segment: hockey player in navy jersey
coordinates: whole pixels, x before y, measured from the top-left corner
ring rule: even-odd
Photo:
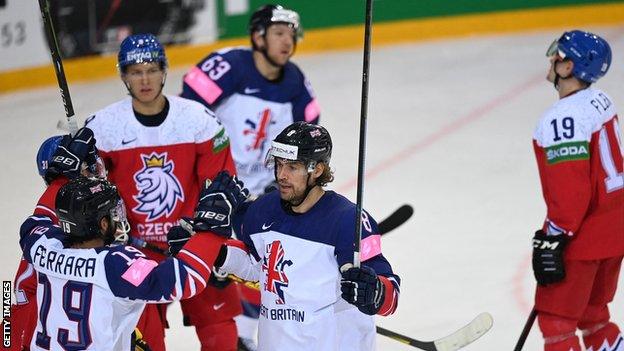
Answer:
[[[164,260],[159,264],[149,259],[135,248],[124,245],[111,245],[116,233],[125,221],[125,209],[115,186],[103,179],[80,177],[74,179],[59,189],[55,205],[60,227],[53,224],[50,216],[34,215],[26,220],[20,230],[20,243],[26,260],[34,266],[38,276],[38,321],[30,350],[131,350],[132,333],[146,302],[166,302],[190,297],[199,293],[205,288],[210,275],[208,267],[212,265],[222,244],[229,235],[230,215],[247,196],[239,182],[226,173],[220,173],[212,183],[202,191],[202,199],[197,206],[193,230],[203,234],[196,235],[181,248],[176,248],[177,257]],[[187,231],[181,227],[173,227],[167,236],[174,243],[177,233]],[[207,213],[220,214],[216,218],[204,215]],[[91,306],[108,306],[96,309]]]
[[[300,69],[290,60],[303,33],[298,12],[276,5],[265,5],[256,10],[250,18],[249,29],[251,48],[227,48],[212,53],[203,59],[184,76],[181,96],[198,101],[213,110],[224,125],[231,140],[231,151],[236,164],[237,176],[242,179],[252,195],[258,196],[275,187],[273,172],[265,167],[264,161],[271,142],[282,129],[296,121],[319,122],[320,109],[310,84]],[[245,344],[252,350],[251,339],[256,333],[256,323],[252,319],[258,316],[258,293],[241,285],[244,314],[236,318],[240,340],[239,344]]]
[[[376,222],[367,212],[363,212],[362,253],[362,264],[360,268],[352,268],[353,248],[353,229],[355,225],[355,205],[339,194],[322,188],[334,179],[329,165],[332,148],[331,135],[322,127],[298,121],[285,129],[273,140],[267,163],[273,165],[278,191],[271,192],[252,203],[246,213],[240,238],[244,244],[229,241],[227,247],[223,249],[215,265],[223,272],[234,274],[244,279],[260,282],[261,296],[260,323],[258,337],[260,350],[369,350],[374,348],[374,326],[371,318],[366,316],[392,314],[397,307],[400,280],[382,254]]]
[[[281,130],[296,121],[318,122],[320,110],[309,83],[301,70],[290,59],[303,32],[297,12],[275,5],[264,5],[252,14],[249,24],[249,31],[251,39],[251,48],[227,48],[212,53],[187,72],[183,80],[183,90],[180,96],[197,101],[212,109],[223,124],[231,140],[231,150],[236,165],[237,175],[245,184],[252,195],[260,195],[265,192],[265,187],[273,182],[273,173],[265,167],[264,162],[270,143]]]

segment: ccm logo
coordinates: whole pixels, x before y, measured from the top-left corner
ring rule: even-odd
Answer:
[[[533,247],[536,248],[543,250],[556,250],[558,247],[560,243],[558,242],[550,242],[537,239],[533,239]]]

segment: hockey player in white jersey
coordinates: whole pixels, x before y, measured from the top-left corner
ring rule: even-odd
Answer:
[[[223,124],[231,140],[231,152],[236,164],[237,176],[242,179],[252,195],[259,196],[275,188],[274,178],[271,170],[265,167],[264,161],[271,142],[282,129],[296,121],[319,122],[320,108],[305,73],[291,59],[303,34],[300,16],[296,11],[274,4],[268,4],[258,8],[250,17],[248,25],[251,47],[225,48],[209,54],[189,70],[184,77],[181,96],[197,101],[212,109]],[[239,348],[253,350],[259,312],[259,293],[240,285],[243,310],[243,314],[236,317],[239,336]]]
[[[370,350],[374,348],[374,326],[369,315],[391,315],[397,307],[400,280],[382,254],[376,222],[367,212],[363,212],[362,253],[362,267],[348,268],[353,256],[353,230],[355,226],[355,205],[339,194],[322,188],[334,179],[329,164],[332,147],[331,138],[325,128],[303,122],[297,122],[284,129],[272,143],[268,163],[275,166],[274,173],[280,189],[255,200],[246,213],[240,238],[244,243],[229,241],[227,248],[222,250],[215,265],[225,272],[234,274],[244,279],[260,281],[261,297],[260,323],[258,337],[260,350]],[[363,329],[358,331],[354,325],[361,325],[364,320]],[[345,316],[351,316],[352,324]]]
[[[38,275],[37,301],[39,309],[37,327],[34,333],[30,350],[130,350],[132,333],[146,302],[166,302],[194,296],[204,289],[210,275],[208,267],[212,265],[222,244],[231,231],[227,230],[231,213],[246,196],[237,180],[224,172],[219,174],[211,185],[202,190],[202,200],[198,204],[194,230],[203,234],[196,235],[181,248],[176,258],[169,258],[158,264],[133,247],[122,245],[111,245],[118,229],[125,221],[125,212],[115,186],[103,179],[80,177],[72,180],[60,189],[56,198],[56,212],[61,227],[54,225],[49,217],[38,215],[30,216],[20,229],[20,243],[26,260],[32,263]],[[167,234],[173,239],[185,229],[176,226]],[[207,212],[220,214],[217,218],[204,216]]]

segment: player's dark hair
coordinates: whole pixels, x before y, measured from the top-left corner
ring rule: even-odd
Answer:
[[[315,180],[316,185],[323,187],[330,183],[334,180],[334,173],[330,166],[327,163],[323,162],[318,163],[324,165],[322,174]]]

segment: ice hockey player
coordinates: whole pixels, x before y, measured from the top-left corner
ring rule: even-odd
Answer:
[[[58,221],[54,210],[54,204],[56,193],[68,180],[81,174],[92,175],[91,171],[97,168],[95,142],[91,130],[84,128],[76,133],[75,137],[58,135],[48,138],[41,144],[36,156],[36,161],[38,172],[43,179],[48,189],[38,201],[33,214],[49,216],[56,225]],[[37,280],[32,265],[22,258],[15,276],[13,287],[16,301],[11,306],[11,343],[10,350],[29,350],[31,338],[37,322],[36,316],[37,312],[36,297]]]
[[[183,80],[183,91],[181,96],[198,101],[214,110],[231,139],[232,154],[236,163],[238,177],[243,181],[252,195],[259,195],[265,192],[265,187],[273,182],[273,173],[264,166],[264,160],[271,142],[280,131],[295,121],[318,122],[320,110],[309,83],[300,69],[290,60],[303,33],[298,13],[277,5],[266,5],[261,7],[252,14],[249,24],[249,31],[251,39],[251,48],[228,48],[212,53],[187,72]]]
[[[201,233],[192,237],[178,252],[177,258],[167,258],[159,264],[149,259],[136,248],[124,245],[110,245],[125,220],[125,211],[115,186],[100,178],[77,177],[61,187],[56,197],[55,207],[60,226],[54,225],[48,216],[34,215],[26,220],[20,230],[20,243],[26,260],[33,265],[38,277],[38,322],[30,350],[131,350],[132,332],[147,301],[164,302],[187,298],[201,292],[205,287],[210,275],[210,269],[228,232],[226,228],[231,214],[246,197],[238,181],[226,173],[220,173],[210,185],[202,191],[203,199],[197,205],[194,231]],[[170,239],[174,241],[176,233],[185,229],[174,227],[170,232]],[[220,214],[218,218],[206,216],[208,212]],[[92,308],[92,306],[107,306],[107,308]]]
[[[236,163],[237,173],[253,196],[258,196],[275,188],[273,173],[263,165],[271,141],[287,126],[296,121],[319,122],[320,109],[309,82],[299,68],[290,59],[303,35],[303,31],[298,13],[278,5],[264,5],[256,10],[250,18],[248,27],[252,48],[227,48],[211,53],[184,75],[182,96],[197,101],[214,110],[218,118],[222,121],[231,140],[232,155]],[[236,318],[241,343],[251,350],[257,329],[258,306],[259,294],[241,286],[243,293],[243,315]]]
[[[547,78],[555,86],[559,100],[543,114],[536,128],[533,141],[547,212],[543,227],[535,233],[533,240],[533,268],[538,285],[535,299],[539,325],[543,335],[546,351],[581,351],[580,341],[574,332],[581,329],[585,350],[624,351],[624,339],[617,325],[610,321],[608,305],[614,298],[624,251],[624,173],[617,115],[613,100],[604,92],[591,86],[607,73],[611,63],[611,48],[603,38],[585,31],[575,30],[565,33],[553,43],[547,52],[550,62]]]
[[[391,315],[397,307],[400,280],[382,254],[376,222],[367,212],[363,212],[362,247],[362,264],[359,269],[352,266],[356,206],[337,192],[323,190],[324,186],[334,179],[329,165],[332,148],[330,135],[324,127],[297,121],[283,130],[273,142],[266,163],[274,165],[274,174],[278,184],[278,191],[271,192],[252,203],[245,215],[241,236],[244,245],[229,241],[214,265],[223,272],[232,273],[246,280],[259,281],[261,288],[261,305],[258,338],[258,350],[369,350],[374,348],[374,326],[371,315]],[[358,337],[347,338],[342,335],[356,335],[361,330],[363,334]],[[343,343],[346,339],[354,342]]]
[[[131,226],[131,233],[159,250],[143,250],[148,257],[157,261],[163,260],[166,256],[156,251],[166,251],[166,233],[182,216],[191,217],[204,179],[212,179],[222,169],[234,174],[235,168],[230,150],[228,137],[223,127],[208,108],[196,102],[162,93],[167,73],[167,60],[164,49],[156,37],[150,34],[136,34],[128,37],[121,43],[118,58],[118,67],[121,78],[130,96],[99,111],[87,119],[87,125],[95,134],[100,155],[106,166],[109,180],[115,184],[128,209],[128,220]],[[220,289],[211,286],[193,298],[181,302],[187,321],[195,327],[203,350],[236,350],[236,328],[233,317],[241,313],[240,299],[235,286]],[[144,337],[154,351],[164,351],[165,305],[148,305],[138,325]]]

